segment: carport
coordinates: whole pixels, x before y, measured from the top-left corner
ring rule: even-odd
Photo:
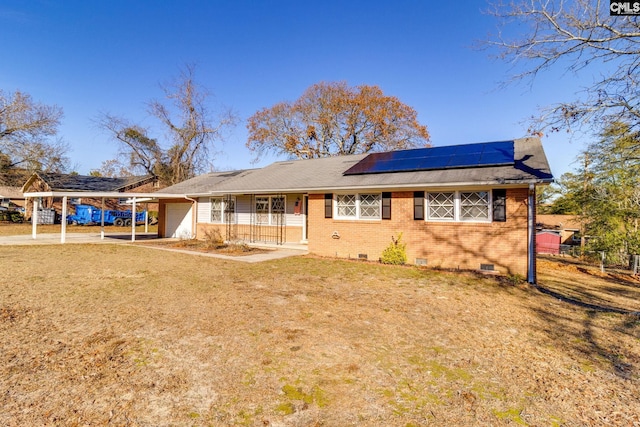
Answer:
[[[135,218],[138,206],[143,203],[157,202],[161,199],[186,199],[184,194],[150,193],[120,192],[102,192],[80,191],[43,191],[41,192],[30,192],[24,193],[25,200],[32,199],[32,239],[37,239],[37,232],[39,200],[42,198],[57,198],[62,199],[61,226],[60,243],[65,243],[66,239],[66,221],[68,204],[68,200],[72,198],[87,198],[100,199],[102,212],[100,237],[103,241],[105,237],[104,230],[104,221],[105,199],[126,199],[131,205],[132,216]],[[136,222],[132,220],[131,233],[131,241],[136,241]],[[145,214],[145,232],[148,232],[148,218]]]

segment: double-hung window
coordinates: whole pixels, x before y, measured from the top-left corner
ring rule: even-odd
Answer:
[[[476,192],[460,192],[460,220],[465,221],[488,221],[490,218],[490,201],[489,192],[485,191],[480,191]]]
[[[430,220],[436,220],[451,221],[455,220],[455,192],[440,192],[436,193],[427,193],[427,218]]]
[[[431,221],[473,221],[482,222],[491,220],[491,199],[490,192],[486,191],[457,191],[455,192],[430,192],[426,193],[426,220]]]
[[[337,211],[336,216],[340,217],[357,218],[357,195],[354,194],[342,195],[341,194],[336,196],[336,209]]]
[[[285,212],[285,198],[286,197],[282,196],[271,197],[270,211],[271,215],[270,222],[273,226],[274,225],[284,224]]]
[[[211,223],[236,223],[235,198],[231,197],[224,198],[220,197],[211,198]]]
[[[338,194],[336,197],[336,213],[335,217],[339,219],[380,219],[382,202],[381,194],[377,193],[364,193],[360,194]]]
[[[286,200],[285,196],[257,196],[255,199],[255,218],[257,224],[268,225],[279,225],[284,223],[286,216]]]

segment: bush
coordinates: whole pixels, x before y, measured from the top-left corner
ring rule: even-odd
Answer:
[[[9,221],[15,223],[21,223],[24,221],[24,217],[21,212],[15,211],[0,211],[0,221]]]
[[[218,248],[224,245],[224,240],[219,230],[214,228],[209,228],[204,233],[204,241],[209,248]]]
[[[402,233],[400,233],[397,239],[391,238],[392,240],[391,244],[383,251],[380,261],[385,264],[402,265],[407,262],[406,245],[405,243],[401,243]]]

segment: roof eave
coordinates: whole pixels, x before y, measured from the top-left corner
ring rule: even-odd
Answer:
[[[409,190],[425,188],[439,188],[450,187],[454,188],[467,187],[480,187],[489,186],[512,187],[527,187],[531,184],[547,185],[554,181],[551,179],[527,179],[525,180],[494,180],[463,182],[439,183],[394,184],[378,185],[356,186],[303,187],[277,188],[254,190],[229,189],[195,193],[186,193],[190,197],[198,197],[217,196],[229,194],[254,194],[301,193],[334,191],[343,191],[381,189],[390,189]]]
[[[164,193],[136,193],[116,192],[70,191],[46,191],[42,192],[29,192],[23,193],[24,198],[47,197],[63,197],[80,198],[84,197],[97,198],[105,198],[150,199],[182,199],[186,197],[186,194]]]

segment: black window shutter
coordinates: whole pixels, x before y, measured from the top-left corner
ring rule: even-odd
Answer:
[[[506,222],[506,189],[493,189],[493,221],[500,222]]]
[[[382,219],[385,219],[390,220],[391,218],[391,200],[392,196],[391,192],[383,192],[382,195]]]
[[[333,197],[332,193],[326,193],[324,199],[325,218],[332,218],[332,201]]]
[[[414,191],[414,220],[424,220],[424,204],[425,200],[424,195],[424,191]]]

